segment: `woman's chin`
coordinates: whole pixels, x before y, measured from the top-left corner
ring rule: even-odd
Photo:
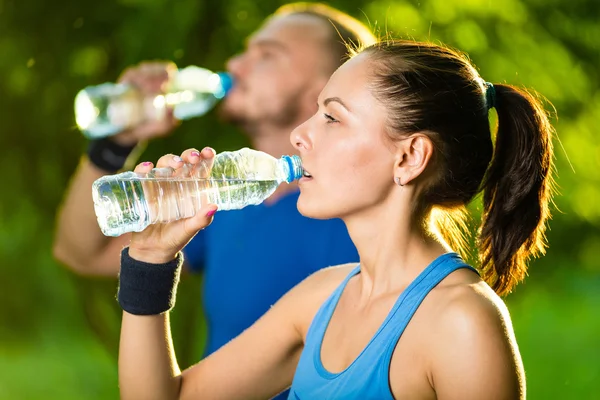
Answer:
[[[321,206],[314,204],[305,204],[299,201],[297,205],[298,211],[304,216],[308,218],[326,220],[324,219],[328,219],[337,218],[337,216],[330,212],[328,212]]]

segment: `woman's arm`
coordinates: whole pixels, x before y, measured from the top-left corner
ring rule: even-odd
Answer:
[[[139,316],[123,312],[119,361],[119,380],[122,399],[164,400],[177,399],[263,399],[271,397],[288,387],[291,383],[303,344],[302,337],[292,316],[298,315],[296,298],[301,289],[296,288],[287,294],[260,319],[238,337],[202,361],[180,373],[171,339],[168,313],[152,316]]]
[[[124,310],[122,323],[119,359],[119,381],[122,399],[158,400],[207,398],[214,399],[263,399],[273,396],[290,385],[303,345],[303,336],[298,326],[304,326],[307,306],[312,300],[304,301],[309,284],[300,284],[287,294],[250,328],[215,353],[186,371],[180,372],[172,343],[169,322],[169,311],[172,306],[180,270],[177,255],[198,231],[209,225],[217,206],[209,204],[200,209],[194,217],[165,224],[151,225],[142,232],[133,232],[130,245],[123,253],[120,276],[119,301]],[[178,170],[186,163],[196,164],[205,161],[210,167],[215,150],[207,149],[200,152],[190,148],[179,157],[164,155],[157,163],[157,167]],[[135,172],[146,173],[154,166],[150,163],[141,163]]]

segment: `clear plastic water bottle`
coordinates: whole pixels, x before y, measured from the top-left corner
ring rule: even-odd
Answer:
[[[94,139],[114,135],[125,129],[130,128],[148,120],[158,120],[165,116],[167,108],[173,108],[175,117],[181,120],[203,115],[211,109],[219,99],[223,98],[232,86],[232,79],[230,75],[224,72],[214,73],[206,69],[195,66],[189,66],[177,71],[170,82],[166,93],[148,97],[143,96],[135,87],[127,84],[107,83],[82,89],[75,98],[75,117],[77,125],[86,138]]]
[[[304,175],[299,156],[284,156],[278,159],[263,152],[244,148],[234,152],[223,152],[216,155],[212,168],[204,161],[195,165],[188,164],[176,171],[171,168],[156,168],[146,175],[128,172],[102,177],[93,183],[92,191],[95,211],[100,228],[105,236],[118,236],[126,232],[141,231],[151,224],[164,223],[194,216],[197,210],[209,203],[217,204],[220,210],[240,209],[246,206],[259,204],[271,195],[282,182],[290,183]]]

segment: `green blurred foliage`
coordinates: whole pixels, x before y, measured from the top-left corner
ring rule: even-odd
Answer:
[[[116,362],[120,312],[115,304],[115,281],[86,279],[73,275],[52,259],[51,250],[56,208],[87,142],[74,127],[73,98],[81,87],[115,80],[126,66],[148,59],[169,59],[181,66],[196,64],[215,70],[222,69],[227,58],[243,48],[243,41],[281,1],[109,0],[102,2],[34,1],[0,0],[0,106],[2,123],[0,169],[5,171],[0,207],[0,399],[113,399],[118,397]],[[528,280],[507,298],[528,375],[529,399],[600,399],[600,317],[600,206],[600,145],[593,135],[600,117],[599,69],[600,61],[600,3],[594,0],[398,0],[340,0],[328,2],[370,24],[383,38],[387,35],[446,43],[467,52],[486,80],[521,85],[534,89],[547,98],[558,134],[555,140],[559,190],[549,237],[550,246],[547,256],[532,263]],[[151,142],[142,157],[152,160],[167,152],[177,153],[186,147],[211,145],[219,151],[237,148],[248,143],[234,128],[220,124],[213,113],[184,123],[173,136]],[[204,335],[198,277],[188,277],[183,283],[174,317],[174,333],[181,365],[188,366],[201,355]]]

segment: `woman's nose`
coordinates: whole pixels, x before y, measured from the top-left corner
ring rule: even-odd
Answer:
[[[291,144],[300,152],[311,149],[312,147],[310,138],[309,129],[311,118],[297,127],[291,132],[290,137]]]

